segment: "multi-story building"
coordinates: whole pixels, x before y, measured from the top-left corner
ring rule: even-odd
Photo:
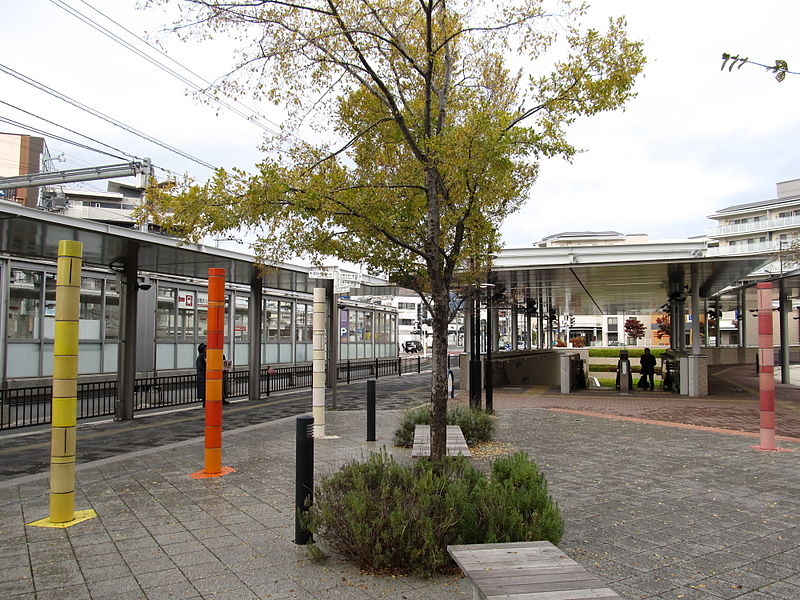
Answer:
[[[769,252],[779,253],[782,248],[787,248],[800,235],[800,178],[777,183],[777,198],[730,206],[719,210],[707,217],[718,223],[709,233],[709,255],[738,253]]]
[[[0,133],[0,177],[14,177],[34,173],[38,173],[41,169],[41,163],[46,147],[43,138],[22,134]],[[39,201],[39,187],[34,187],[0,190],[0,200],[13,201],[32,208],[36,208]]]

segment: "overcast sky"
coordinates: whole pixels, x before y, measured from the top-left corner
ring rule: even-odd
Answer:
[[[605,230],[649,234],[653,239],[703,235],[712,224],[706,215],[728,205],[775,198],[775,183],[800,177],[797,146],[800,139],[800,76],[791,75],[781,84],[763,69],[749,65],[732,73],[720,71],[722,52],[738,53],[767,64],[785,58],[791,70],[800,71],[800,3],[796,0],[674,0],[668,3],[643,0],[594,0],[589,19],[601,27],[609,16],[627,16],[631,38],[643,40],[648,61],[635,98],[625,110],[580,120],[570,129],[572,143],[585,150],[570,163],[554,160],[545,162],[527,205],[502,228],[507,247],[527,246],[547,235],[563,231]],[[262,129],[228,111],[204,105],[187,93],[187,86],[162,72],[58,7],[68,4],[132,43],[136,40],[92,10],[92,5],[140,36],[157,31],[166,21],[158,10],[136,11],[133,0],[3,0],[0,15],[0,64],[37,81],[213,165],[250,169],[258,160]],[[137,156],[150,156],[158,167],[207,179],[210,170],[91,116],[1,71],[0,116],[74,139],[80,138],[8,106],[13,105]],[[222,41],[199,46],[167,41],[167,54],[210,81],[231,65],[230,47]],[[51,155],[65,154],[57,169],[120,162],[117,158],[99,155],[48,138]],[[271,106],[256,107],[276,123],[282,118]],[[24,133],[23,128],[0,121],[0,132]],[[94,189],[105,189],[105,182],[93,182]]]

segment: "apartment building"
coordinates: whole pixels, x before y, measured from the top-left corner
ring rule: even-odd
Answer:
[[[707,216],[718,223],[709,233],[709,255],[722,254],[762,252],[767,253],[773,252],[777,253],[797,239],[800,232],[800,178],[777,183],[777,198],[730,206]]]

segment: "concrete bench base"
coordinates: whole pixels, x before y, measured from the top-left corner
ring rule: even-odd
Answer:
[[[461,455],[470,457],[471,455],[463,434],[459,426],[447,425],[447,432],[446,447],[448,456],[452,456]],[[429,425],[415,425],[415,431],[412,452],[412,457],[430,456],[431,450],[431,434]]]
[[[621,598],[598,578],[587,571],[550,542],[537,541],[493,544],[457,545],[447,547],[449,553],[473,585],[474,600],[616,600]]]

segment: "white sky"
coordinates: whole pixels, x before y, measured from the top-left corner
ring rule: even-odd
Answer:
[[[800,177],[796,139],[800,141],[800,76],[789,75],[781,84],[763,69],[749,65],[732,73],[720,71],[722,51],[738,53],[763,63],[785,58],[791,70],[800,71],[800,3],[796,0],[674,0],[668,3],[645,0],[595,0],[589,16],[600,27],[608,16],[626,15],[631,38],[644,40],[648,63],[637,87],[639,94],[625,110],[580,120],[571,129],[571,142],[586,150],[571,163],[546,161],[526,207],[503,226],[504,241],[508,247],[527,246],[547,235],[563,231],[602,230],[649,234],[653,238],[684,237],[704,234],[713,223],[705,217],[722,206],[774,198],[776,182]],[[80,0],[0,0],[0,63],[214,165],[250,169],[259,159],[263,130],[238,117],[204,105],[186,93],[186,87],[66,13],[56,3],[65,2],[131,40]],[[139,156],[151,157],[156,165],[205,180],[210,173],[207,169],[133,136],[0,72],[0,99]],[[221,42],[196,46],[167,41],[169,55],[211,81],[231,65],[229,46]],[[90,0],[91,4],[138,34],[155,31],[166,22],[159,10],[135,11],[134,0]],[[120,161],[48,140],[52,155],[65,154],[67,161],[56,166],[65,169]],[[0,116],[40,127],[74,139],[78,138],[0,103]],[[268,105],[258,108],[276,122],[281,115]],[[0,122],[0,131],[22,133],[22,129]],[[105,182],[93,182],[92,187],[105,190]]]

